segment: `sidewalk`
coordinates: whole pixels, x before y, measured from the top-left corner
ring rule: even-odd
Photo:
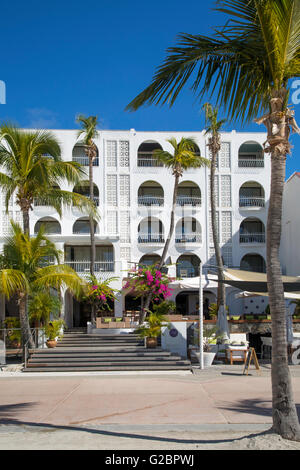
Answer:
[[[276,444],[277,448],[287,448],[300,449],[300,443],[281,442],[280,437],[260,434],[272,426],[270,365],[262,366],[260,376],[255,369],[250,368],[248,376],[242,374],[243,365],[228,366],[220,365],[202,371],[195,367],[194,374],[113,374],[107,375],[94,373],[90,374],[63,375],[12,373],[0,372],[0,449],[32,448],[87,449],[99,448],[110,449],[136,449],[225,448],[260,448],[268,448]],[[300,366],[291,366],[295,402],[300,405]]]

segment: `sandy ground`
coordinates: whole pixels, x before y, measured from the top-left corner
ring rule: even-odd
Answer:
[[[215,429],[211,427],[210,431],[176,431],[175,429],[167,431],[130,431],[116,432],[99,429],[65,430],[44,428],[39,430],[30,428],[14,430],[10,429],[4,429],[1,425],[0,430],[0,450],[112,450],[116,451],[127,450],[180,450],[181,452],[191,450],[300,450],[300,442],[288,441],[271,432],[250,433],[246,431],[224,430]]]

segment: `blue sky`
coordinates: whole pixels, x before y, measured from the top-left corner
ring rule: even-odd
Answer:
[[[211,28],[224,24],[224,15],[211,10],[216,2],[210,0],[203,2],[192,0],[186,3],[181,0],[159,0],[143,1],[111,0],[59,1],[15,0],[1,5],[1,56],[0,79],[6,83],[6,104],[0,104],[0,120],[11,120],[23,127],[76,128],[75,117],[78,113],[98,115],[102,129],[121,129],[183,131],[201,131],[204,124],[204,117],[200,110],[201,106],[190,90],[186,88],[173,107],[145,107],[134,113],[125,112],[124,108],[150,81],[156,68],[165,57],[165,50],[174,44],[179,32],[211,34]],[[287,176],[300,169],[300,136],[292,136],[293,155],[287,158]],[[224,130],[264,131],[264,127],[253,124],[243,127],[237,124],[227,124]],[[295,106],[296,116],[300,122],[300,104]]]

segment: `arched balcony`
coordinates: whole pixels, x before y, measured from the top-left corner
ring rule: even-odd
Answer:
[[[184,217],[177,222],[175,232],[175,243],[180,245],[191,244],[189,243],[197,244],[195,243],[202,244],[202,232],[200,223],[196,219],[192,217]]]
[[[83,217],[76,220],[73,226],[73,231],[72,229],[73,234],[80,235],[90,235],[90,227],[89,218],[85,217]],[[94,220],[94,233],[96,233],[98,227],[96,222]]]
[[[256,142],[252,141],[247,141],[240,146],[238,156],[238,166],[245,168],[259,168],[264,167],[264,154],[262,146]]]
[[[261,255],[253,253],[249,253],[251,254],[246,254],[242,259],[240,263],[240,269],[243,270],[254,272],[258,272],[265,273],[266,271],[266,264],[264,259]]]
[[[140,223],[138,227],[138,244],[160,244],[164,243],[164,230],[162,222],[158,218],[152,217],[148,217],[143,219]]]
[[[60,224],[55,218],[51,217],[43,217],[36,222],[34,229],[34,234],[37,234],[41,227],[43,226],[45,231],[45,234],[50,235],[54,235],[61,234],[61,226]]]
[[[138,150],[137,159],[137,163],[138,167],[162,167],[163,165],[153,154],[154,150],[158,150],[156,149],[162,150],[162,149],[161,145],[157,142],[153,141],[145,141],[139,146]]]
[[[239,194],[239,207],[245,209],[259,209],[265,206],[265,193],[263,187],[258,183],[254,181],[250,181],[245,183],[240,187]]]
[[[256,218],[247,218],[240,224],[240,228],[239,233],[240,244],[260,244],[265,243],[265,227],[261,220]]]
[[[138,205],[147,207],[152,206],[164,206],[164,192],[162,186],[158,183],[154,181],[147,181],[140,186],[138,190]]]
[[[196,183],[189,181],[185,181],[181,183],[180,183],[178,187],[178,192],[176,202],[178,206],[190,206],[194,207],[197,206],[201,206],[201,192],[199,187]]]
[[[73,188],[73,192],[84,196],[88,198],[90,198],[90,190],[89,181],[84,181],[77,185]],[[93,199],[96,206],[99,206],[99,190],[96,184],[94,182],[93,185]]]
[[[73,148],[72,155],[72,161],[76,162],[84,166],[89,166],[89,159],[87,155],[85,149],[85,145],[84,147],[83,143],[78,142]],[[99,166],[99,162],[98,149],[97,150],[97,156],[94,160],[93,162],[93,166]]]
[[[199,274],[200,259],[197,255],[191,254],[186,254],[180,256],[177,261],[176,272],[176,276],[180,278],[196,277],[200,275]]]

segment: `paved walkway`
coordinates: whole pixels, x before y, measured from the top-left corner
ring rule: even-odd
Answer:
[[[128,448],[128,440],[138,439],[138,448],[165,448],[167,441],[169,446],[187,444],[196,445],[195,435],[211,435],[213,442],[218,434],[231,431],[240,439],[254,432],[260,432],[270,428],[272,422],[271,413],[271,393],[270,366],[262,367],[260,376],[255,369],[250,371],[248,376],[241,374],[244,368],[240,365],[212,367],[203,371],[195,370],[195,374],[127,374],[117,375],[91,374],[61,375],[0,373],[0,448],[15,448],[33,445],[32,439],[38,448],[47,448],[54,437],[53,431],[63,433],[58,441],[56,434],[55,442],[65,448],[96,448],[91,444],[84,444],[87,438],[96,438],[99,446],[99,432],[102,437],[101,441],[107,450],[121,444]],[[295,402],[300,405],[300,369],[298,365],[291,367]],[[154,440],[150,445],[149,433]],[[71,444],[71,435],[75,436]],[[79,434],[84,436],[78,440]],[[174,439],[170,439],[170,432]]]

